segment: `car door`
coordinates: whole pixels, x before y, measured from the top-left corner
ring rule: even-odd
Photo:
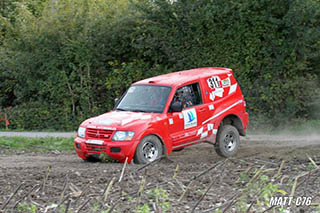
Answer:
[[[195,143],[199,141],[200,137],[198,133],[202,127],[202,123],[207,117],[207,111],[206,106],[203,105],[203,100],[202,96],[199,82],[198,82],[183,86],[177,89],[175,94],[171,102],[171,104],[177,101],[181,102],[183,106],[183,110],[180,112],[168,112],[168,130],[169,136],[172,140],[174,149],[178,148]]]

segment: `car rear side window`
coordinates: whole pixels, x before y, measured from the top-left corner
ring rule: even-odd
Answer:
[[[171,103],[172,104],[178,101],[182,103],[183,107],[183,109],[202,104],[202,99],[201,92],[200,88],[199,83],[195,83],[191,84],[178,88]]]

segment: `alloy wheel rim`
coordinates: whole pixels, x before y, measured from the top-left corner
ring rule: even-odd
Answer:
[[[151,162],[152,161],[154,161],[158,156],[158,150],[155,144],[151,142],[148,142],[148,141],[143,145],[142,150],[142,152],[145,159]]]
[[[231,152],[235,149],[237,141],[236,140],[234,133],[230,132],[226,134],[224,140],[224,146],[225,150],[229,151],[227,152]]]

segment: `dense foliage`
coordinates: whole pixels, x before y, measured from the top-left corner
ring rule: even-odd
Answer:
[[[233,0],[228,1],[210,0],[178,0],[173,2],[160,0],[138,0],[129,2],[125,0],[2,0],[0,22],[0,108],[5,109],[12,106],[8,114],[13,127],[29,129],[51,128],[68,130],[73,129],[84,119],[112,109],[114,97],[119,97],[132,82],[151,76],[174,71],[207,66],[232,67],[247,101],[248,110],[252,121],[263,123],[269,120],[276,125],[286,123],[295,119],[308,119],[318,117],[320,69],[320,2],[316,0],[277,0],[272,2],[265,0]]]

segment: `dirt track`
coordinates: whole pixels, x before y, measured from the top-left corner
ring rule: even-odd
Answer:
[[[320,150],[320,135],[304,136],[265,135],[250,135],[245,137],[241,137],[241,147],[236,157],[237,158],[251,157],[252,156],[264,158],[268,158],[285,159],[294,157],[295,155],[299,156],[302,151],[304,155],[300,156],[302,158],[306,157],[307,151],[316,155],[319,147]],[[6,155],[2,154],[0,149],[0,168],[22,168],[37,167],[35,168],[45,167],[52,165],[60,169],[82,168],[85,164],[78,158],[74,152],[65,152],[61,153],[56,151],[40,154],[39,152],[25,151],[11,155]],[[212,163],[224,159],[216,154],[212,145],[206,144],[198,144],[186,148],[180,152],[172,152],[169,159],[175,163],[183,164],[188,163],[192,164],[205,163]],[[44,137],[49,135],[52,137],[70,137],[75,133],[44,133],[30,132],[25,136],[30,137]],[[101,164],[104,166],[121,166],[121,164],[108,163],[110,164]],[[64,166],[60,167],[60,162]],[[94,164],[96,167],[100,163]],[[22,135],[21,133],[16,135]]]
[[[83,213],[99,207],[106,209],[118,202],[115,210],[122,212],[131,212],[136,210],[136,206],[142,206],[145,201],[153,212],[158,206],[170,204],[169,212],[189,212],[196,205],[195,212],[199,212],[222,205],[226,205],[222,209],[227,208],[230,201],[236,196],[244,195],[240,193],[246,185],[236,181],[248,167],[254,168],[247,174],[251,178],[263,165],[274,173],[265,175],[272,177],[278,170],[282,160],[287,160],[281,172],[284,178],[281,188],[288,192],[292,190],[292,179],[301,173],[309,171],[310,164],[307,155],[313,159],[316,164],[320,165],[320,136],[280,136],[256,135],[242,138],[241,147],[237,156],[227,161],[216,154],[212,146],[208,144],[200,144],[189,147],[180,152],[173,152],[168,159],[164,159],[154,165],[141,169],[141,165],[129,164],[126,169],[124,179],[121,183],[115,183],[109,195],[100,207],[103,191],[109,183],[112,178],[119,179],[123,165],[119,163],[87,163],[78,158],[74,152],[53,152],[47,153],[29,152],[10,154],[0,153],[0,211],[12,192],[22,183],[21,187],[6,206],[6,211],[16,212],[18,208],[17,202],[28,202],[36,206],[39,212],[50,212],[54,209],[52,203],[56,204],[60,202],[65,206],[69,206],[73,212],[84,204]],[[298,184],[295,196],[312,196],[312,203],[320,203],[320,169],[315,169],[312,174],[308,174],[308,179],[302,179],[301,185]],[[155,184],[166,190],[169,198],[165,199],[165,195],[155,198],[157,192],[145,189]],[[179,198],[187,187],[191,179],[214,165],[218,166],[192,182],[183,199],[179,202]],[[294,212],[303,210],[307,212],[316,211],[313,207],[302,206],[290,208]],[[237,212],[241,210],[234,203],[225,212]],[[210,184],[212,182],[212,187],[197,206],[196,204]],[[141,194],[137,193],[145,180],[145,187]],[[172,178],[175,172],[178,164],[179,166],[176,179]],[[251,212],[259,212],[254,205]],[[64,197],[67,202],[61,202]],[[137,202],[140,196],[141,203]]]

